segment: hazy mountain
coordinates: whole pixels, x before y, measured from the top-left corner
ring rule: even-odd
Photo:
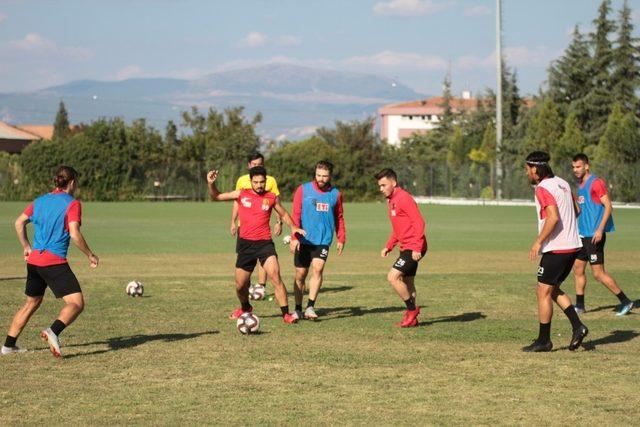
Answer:
[[[104,81],[80,80],[30,93],[0,94],[0,120],[16,123],[52,123],[60,100],[64,100],[72,122],[90,122],[100,117],[120,116],[128,120],[142,117],[158,129],[164,129],[168,120],[180,121],[180,113],[194,105],[204,109],[210,107],[221,109],[231,106],[244,105],[249,116],[260,110],[264,118],[259,130],[264,136],[298,138],[312,132],[315,127],[331,125],[335,120],[348,121],[374,115],[379,107],[387,103],[417,99],[425,96],[391,79],[372,75],[319,69],[283,64],[272,64],[259,67],[215,73],[193,80],[162,78],[139,78],[120,81]]]

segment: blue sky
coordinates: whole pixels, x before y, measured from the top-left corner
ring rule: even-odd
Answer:
[[[439,94],[446,70],[451,66],[454,92],[469,89],[475,92],[495,85],[494,54],[495,0],[274,0],[270,1],[138,0],[73,0],[57,1],[3,0],[0,4],[0,92],[28,91],[80,79],[115,80],[136,77],[166,77],[195,78],[212,72],[276,62],[285,62],[332,69],[372,73],[394,78],[415,89],[430,94]],[[534,93],[544,81],[549,61],[560,55],[570,40],[570,33],[575,23],[589,31],[600,0],[503,0],[503,41],[508,64],[517,69],[523,93]],[[640,0],[630,0],[635,26],[640,26]],[[616,19],[622,0],[614,0],[613,5]]]

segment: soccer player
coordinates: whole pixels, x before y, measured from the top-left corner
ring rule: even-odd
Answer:
[[[295,276],[294,292],[295,296],[295,310],[293,316],[299,319],[304,318],[314,320],[318,318],[314,308],[323,279],[323,272],[335,231],[338,239],[337,248],[338,256],[342,253],[346,239],[346,234],[343,214],[342,193],[330,184],[333,168],[333,163],[326,161],[319,161],[315,167],[315,180],[299,186],[294,194],[292,212],[293,221],[295,225],[302,228],[307,232],[306,236],[299,237],[292,233],[290,245],[291,250],[294,254]],[[306,311],[302,314],[302,303],[305,286],[305,280],[309,272],[311,266],[311,277],[309,283],[309,293]]]
[[[535,201],[538,220],[538,235],[529,252],[529,260],[534,261],[540,253],[542,255],[537,274],[537,285],[536,289],[539,323],[539,334],[537,339],[531,344],[521,349],[526,352],[541,352],[550,351],[553,346],[550,337],[550,333],[554,302],[562,309],[570,321],[573,329],[569,350],[576,350],[581,344],[588,331],[587,327],[582,323],[569,298],[559,287],[569,274],[582,244],[578,235],[576,213],[577,208],[574,202],[569,184],[561,178],[554,175],[549,163],[550,157],[546,152],[534,151],[527,156],[525,162],[525,172],[531,184],[535,186]]]
[[[258,166],[264,166],[264,156],[258,152],[253,152],[248,157],[248,169]],[[237,228],[241,224],[236,225],[238,217],[238,201],[233,201],[232,216],[230,231],[232,236],[237,236]],[[237,179],[235,190],[251,189],[251,180],[249,174],[245,174]],[[280,194],[275,178],[271,176],[267,176],[265,190],[274,193],[278,198]],[[254,286],[257,288],[262,287],[262,291],[266,285],[267,278],[267,274],[260,264],[258,264],[258,284]],[[282,229],[282,223],[280,217],[277,217],[274,226],[273,231],[276,236],[280,236]],[[238,249],[237,245],[236,252]]]
[[[406,310],[400,322],[395,326],[406,327],[413,327],[418,326],[418,316],[421,310],[416,304],[416,297],[415,278],[419,262],[427,251],[427,242],[425,234],[425,221],[412,195],[398,186],[396,173],[392,169],[386,168],[375,175],[380,191],[387,200],[389,217],[392,227],[391,233],[385,246],[381,251],[381,256],[386,257],[399,242],[400,246],[400,254],[387,274],[387,279],[398,295],[405,302]]]
[[[630,312],[634,304],[618,286],[614,278],[605,271],[604,264],[604,248],[606,240],[606,233],[615,231],[612,214],[612,204],[604,180],[590,173],[589,160],[585,154],[581,153],[574,156],[572,164],[574,174],[578,181],[577,192],[577,199],[580,209],[580,214],[578,218],[578,227],[583,246],[573,266],[576,291],[576,312],[585,313],[584,295],[586,286],[585,268],[588,260],[595,279],[608,288],[619,300],[620,304],[615,315],[621,316]]]
[[[63,298],[64,305],[55,321],[40,333],[41,338],[47,342],[53,355],[61,358],[59,334],[74,321],[83,310],[84,302],[82,291],[76,277],[70,268],[66,258],[70,240],[86,255],[92,268],[98,267],[99,259],[90,249],[80,231],[81,219],[81,206],[79,201],[73,198],[77,185],[77,173],[73,168],[66,166],[59,166],[54,178],[55,188],[52,192],[39,197],[25,209],[15,222],[15,227],[27,265],[27,276],[25,293],[27,298],[25,303],[16,313],[9,328],[5,343],[1,350],[2,355],[24,352],[16,344],[17,339],[31,317],[40,306],[47,286],[51,289],[56,298]],[[33,223],[35,231],[33,245],[30,244],[26,231],[26,226],[29,222]]]
[[[218,170],[208,171],[207,178],[210,196],[213,201],[224,201],[235,200],[239,201],[238,212],[242,226],[239,231],[239,236],[235,274],[237,296],[242,306],[232,312],[229,319],[236,319],[244,312],[251,312],[253,308],[248,299],[248,290],[250,277],[258,260],[263,267],[267,275],[274,285],[276,299],[280,306],[284,323],[295,323],[296,319],[289,313],[287,290],[280,276],[280,268],[274,244],[271,237],[271,231],[269,222],[271,211],[275,209],[278,214],[291,229],[292,233],[298,233],[304,237],[305,231],[295,226],[289,214],[280,203],[279,199],[274,193],[266,191],[266,180],[267,174],[265,168],[261,166],[250,168],[249,174],[252,188],[220,193],[215,183],[218,176]]]

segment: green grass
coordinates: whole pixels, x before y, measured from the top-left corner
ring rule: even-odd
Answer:
[[[519,349],[538,333],[534,289],[536,265],[526,258],[536,231],[534,208],[422,206],[428,223],[430,251],[420,267],[417,285],[423,311],[421,327],[405,331],[391,326],[400,318],[403,306],[384,279],[393,260],[378,257],[389,230],[384,203],[348,204],[345,208],[349,240],[341,258],[333,251],[327,264],[325,285],[317,304],[322,320],[290,326],[281,322],[275,302],[256,302],[255,307],[262,322],[260,335],[243,337],[226,317],[237,304],[233,290],[234,241],[228,234],[231,206],[223,204],[171,203],[85,203],[83,230],[94,251],[101,256],[101,267],[92,271],[76,249],[71,249],[71,263],[85,291],[87,307],[77,323],[62,334],[64,360],[54,360],[37,336],[38,329],[51,323],[61,305],[49,293],[18,341],[31,352],[0,358],[0,424],[269,424],[583,424],[636,424],[640,413],[638,366],[640,324],[637,312],[620,319],[611,311],[617,300],[589,276],[585,321],[591,330],[584,349],[574,353],[565,350],[570,337],[570,325],[559,310],[553,320],[553,340],[557,351],[546,354],[522,354]],[[12,224],[24,203],[2,203],[0,211],[0,329],[4,331],[23,298],[24,267]],[[607,268],[630,297],[639,298],[640,249],[640,210],[615,210],[617,230],[607,239]],[[133,278],[145,282],[145,297],[136,299],[125,296],[124,285]],[[285,283],[292,282],[292,256],[278,245]],[[574,295],[570,279],[562,288]]]

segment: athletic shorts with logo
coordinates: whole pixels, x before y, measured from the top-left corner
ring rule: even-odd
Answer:
[[[294,263],[295,267],[300,268],[309,268],[313,258],[318,258],[326,261],[328,257],[329,251],[329,245],[312,245],[300,244],[299,249],[295,252],[294,257]]]
[[[591,265],[595,265],[604,264],[604,248],[606,240],[606,235],[604,232],[602,238],[598,243],[594,244],[591,241],[592,237],[582,237],[582,242],[583,246],[578,254],[577,259],[584,261],[588,261]]]
[[[413,260],[412,255],[413,250],[402,250],[399,256],[393,265],[393,268],[403,273],[404,277],[415,277],[417,272],[418,265],[418,261]],[[423,257],[426,252],[422,252],[421,254]]]
[[[578,253],[576,250],[576,252],[566,253],[558,253],[548,252],[543,254],[538,268],[537,277],[538,282],[553,286],[560,286],[571,272]]]
[[[274,244],[272,240],[259,240],[253,241],[239,238],[237,244],[237,254],[236,267],[244,270],[248,272],[253,272],[258,260],[262,266],[268,258],[272,256],[277,256]]]
[[[27,264],[27,276],[25,294],[31,297],[39,297],[44,295],[47,285],[51,290],[57,299],[75,293],[82,292],[79,283],[75,275],[72,271],[68,263],[64,263],[43,267],[38,266],[31,264]]]

